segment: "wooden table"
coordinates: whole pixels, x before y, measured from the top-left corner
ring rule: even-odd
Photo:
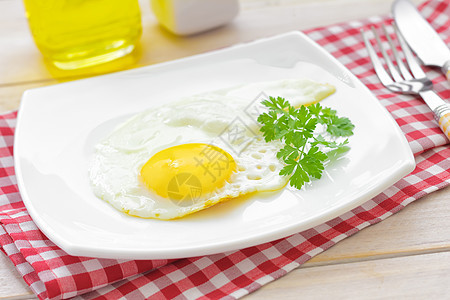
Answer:
[[[416,201],[394,216],[343,241],[322,254],[315,257],[300,268],[250,295],[248,299],[298,298],[307,299],[377,299],[381,298],[398,299],[438,299],[449,298],[450,292],[450,189],[446,188]],[[140,45],[135,54],[111,64],[100,67],[77,71],[67,72],[60,71],[46,64],[34,45],[28,30],[21,1],[17,0],[0,0],[0,112],[17,109],[23,90],[105,73],[121,69],[138,67],[183,57],[292,30],[303,29],[345,21],[359,19],[378,14],[388,14],[392,0],[242,0],[240,16],[230,25],[207,33],[187,38],[179,38],[162,31],[151,14],[148,1],[141,1],[144,30]],[[19,299],[35,298],[7,257],[0,255],[0,297]]]

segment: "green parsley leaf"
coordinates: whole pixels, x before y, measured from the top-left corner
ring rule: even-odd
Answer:
[[[289,182],[291,186],[300,189],[305,183],[310,182],[312,178],[320,179],[322,175],[326,162],[341,155],[349,150],[348,143],[348,139],[340,143],[326,140],[322,135],[314,133],[318,123],[325,125],[328,133],[333,136],[340,137],[351,136],[353,133],[354,126],[348,118],[344,117],[338,117],[335,110],[322,106],[318,103],[311,105],[298,108],[292,107],[288,101],[281,97],[268,97],[270,98],[261,103],[268,108],[268,112],[259,115],[258,122],[262,125],[260,129],[266,141],[278,140],[284,143],[284,147],[277,153],[277,158],[281,159],[285,164],[279,174],[283,176],[290,176]],[[326,152],[322,151],[328,149]]]
[[[340,118],[336,116],[334,116],[331,120],[331,124],[328,124],[327,129],[327,131],[331,134],[335,136],[348,136],[353,134],[354,125],[352,124],[348,118],[344,117]]]

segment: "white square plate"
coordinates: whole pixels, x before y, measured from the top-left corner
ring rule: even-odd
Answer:
[[[302,33],[293,32],[221,50],[157,65],[27,91],[24,95],[19,112],[15,141],[15,165],[18,183],[23,200],[32,218],[47,237],[71,255],[111,258],[144,259],[178,258],[223,252],[251,246],[287,236],[312,227],[338,216],[370,199],[412,171],[415,165],[412,153],[405,138],[392,118],[365,86],[340,63]],[[261,194],[228,201],[187,217],[173,221],[134,218],[117,211],[110,205],[95,197],[91,190],[88,177],[88,165],[96,143],[132,114],[185,96],[247,83],[286,78],[305,78],[333,84],[337,89],[336,93],[323,101],[323,105],[337,109],[339,115],[349,117],[356,127],[350,142],[351,150],[341,159],[326,168],[323,178],[298,191],[287,188],[270,196]]]

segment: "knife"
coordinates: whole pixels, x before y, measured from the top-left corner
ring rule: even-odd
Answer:
[[[420,59],[424,65],[433,66],[439,66],[450,82],[450,50],[437,33],[423,17],[409,0],[396,0],[392,6],[392,11],[396,25],[407,42],[408,44]]]

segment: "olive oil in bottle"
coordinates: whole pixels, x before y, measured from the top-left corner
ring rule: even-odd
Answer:
[[[96,65],[116,59],[132,52],[141,34],[141,19],[139,5],[137,0],[24,0],[26,13],[34,40],[41,53],[60,69],[76,69]]]

